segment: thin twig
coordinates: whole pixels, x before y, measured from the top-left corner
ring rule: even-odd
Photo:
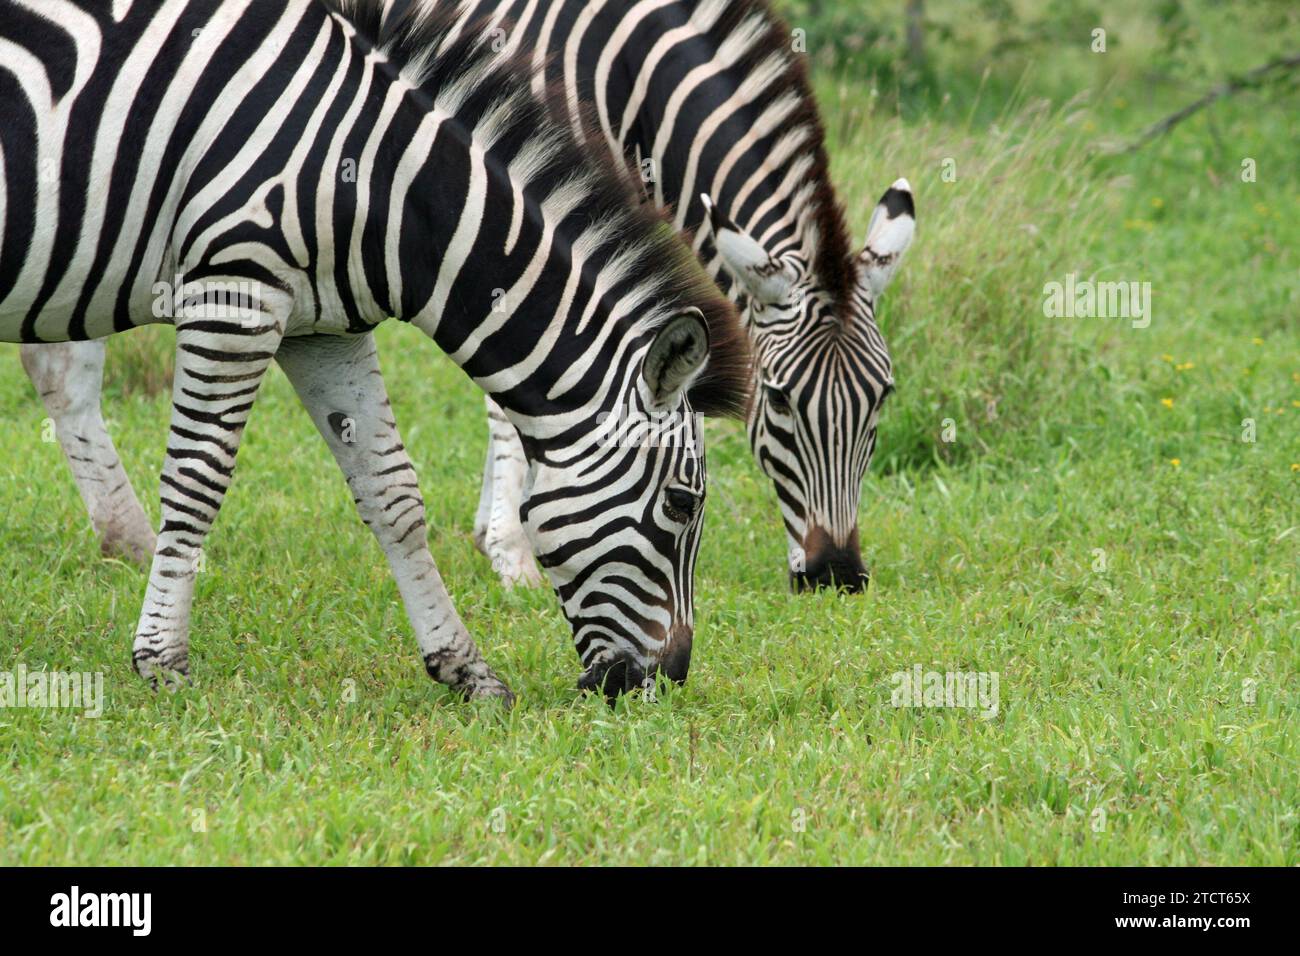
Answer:
[[[1223,97],[1257,86],[1271,74],[1277,71],[1300,68],[1300,52],[1273,60],[1238,77],[1221,82],[1200,98],[1149,127],[1142,135],[1120,152],[1126,153],[1134,152],[1152,140],[1163,135],[1185,119]]]

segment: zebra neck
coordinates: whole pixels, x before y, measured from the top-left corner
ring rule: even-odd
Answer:
[[[698,194],[707,192],[728,218],[778,256],[792,254],[809,264],[849,258],[847,234],[829,180],[820,118],[791,37],[782,22],[756,0],[639,0],[466,0],[456,11],[459,32],[482,33],[502,56],[522,57],[534,70],[533,90],[566,90],[567,120],[581,143],[602,136],[615,155],[625,156],[649,198],[659,208],[671,211],[676,229],[694,234],[693,249],[724,292],[733,286],[714,247]],[[441,9],[449,0],[390,0],[391,13],[413,6]]]
[[[420,119],[402,151],[379,165],[392,173],[372,173],[371,195],[390,196],[405,188],[401,204],[371,202],[366,235],[372,236],[371,248],[363,247],[360,264],[382,262],[382,281],[373,282],[388,313],[421,329],[501,407],[525,436],[551,436],[572,430],[618,408],[633,386],[632,372],[650,335],[633,314],[634,297],[615,298],[606,293],[619,279],[609,251],[591,239],[598,227],[570,213],[575,197],[517,176],[516,165],[483,148],[473,129],[460,119],[431,113]],[[407,184],[399,180],[412,155],[424,159]]]
[[[465,9],[445,21],[432,6],[425,16],[398,21],[381,41],[377,71],[388,69],[391,88],[368,92],[364,109],[373,120],[357,170],[368,181],[357,190],[366,221],[348,273],[367,275],[361,316],[374,307],[420,327],[502,407],[525,436],[569,432],[577,441],[602,414],[618,413],[635,404],[641,360],[655,330],[687,304],[704,306],[706,321],[725,327],[730,314],[702,280],[694,263],[657,218],[636,204],[606,153],[591,149],[562,128],[486,33],[465,27]],[[384,33],[370,21],[365,36]]]
[[[635,164],[648,196],[658,207],[671,211],[676,229],[694,234],[693,248],[725,291],[731,284],[716,253],[699,196],[706,192],[729,219],[776,256],[795,254],[806,263],[848,257],[847,234],[829,183],[822,127],[792,36],[765,4],[746,0],[615,3],[608,0],[551,0],[537,5],[515,0],[510,16],[533,15],[523,26],[550,52],[548,60],[533,59],[549,84],[561,84],[570,93],[569,120],[577,131],[584,121],[571,92],[588,89],[596,122],[611,146]],[[489,12],[491,3],[480,2],[471,17]]]

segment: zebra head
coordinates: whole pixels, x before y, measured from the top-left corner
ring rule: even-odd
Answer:
[[[787,533],[789,573],[797,591],[827,586],[858,592],[866,588],[868,573],[861,559],[857,519],[863,478],[875,449],[878,414],[894,383],[889,352],[875,321],[875,302],[892,277],[914,234],[914,205],[909,183],[900,178],[884,194],[871,217],[864,251],[851,259],[849,288],[838,291],[824,283],[801,252],[772,252],[724,217],[707,196],[702,197],[721,262],[739,288],[744,320],[751,342],[755,381],[748,417],[748,433],[755,457],[775,485]]]
[[[700,310],[690,306],[658,324],[634,353],[626,374],[612,386],[600,412],[566,434],[538,442],[522,434],[529,464],[520,516],[531,545],[561,601],[586,672],[577,685],[584,690],[603,690],[608,697],[649,684],[657,672],[680,684],[686,680],[693,639],[693,575],[700,539],[706,480],[700,412],[712,410],[706,364],[732,364],[733,412],[744,394],[742,373],[748,358],[740,351],[734,361],[710,346],[710,330],[718,336],[721,325],[707,321]],[[744,342],[734,317],[729,320],[734,340]],[[692,386],[697,386],[695,407],[687,394]]]

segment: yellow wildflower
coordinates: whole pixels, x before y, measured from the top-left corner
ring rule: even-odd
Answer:
[[[1172,409],[1174,402],[1172,398],[1165,397],[1161,399],[1161,403],[1165,408]]]

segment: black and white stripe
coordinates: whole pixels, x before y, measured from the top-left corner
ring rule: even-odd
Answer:
[[[148,323],[169,322],[178,330],[172,429],[162,476],[163,516],[134,654],[145,676],[187,672],[189,614],[198,555],[230,481],[244,424],[269,361],[279,360],[345,472],[361,513],[386,549],[431,675],[473,696],[510,694],[485,664],[453,609],[425,544],[423,500],[390,413],[369,331],[390,315],[421,328],[500,404],[521,437],[530,468],[525,525],[573,627],[589,683],[631,684],[658,668],[684,679],[692,634],[692,579],[706,479],[694,411],[724,412],[744,401],[744,347],[731,308],[610,170],[581,152],[482,33],[425,12],[391,21],[379,48],[379,4],[312,0],[80,0],[2,1],[0,21],[0,340],[30,343],[90,339]],[[608,442],[601,422],[662,412],[680,419],[679,443]],[[184,276],[178,318],[158,308],[158,283]]]

